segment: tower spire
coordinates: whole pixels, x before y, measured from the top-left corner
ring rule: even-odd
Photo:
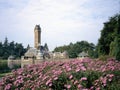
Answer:
[[[34,46],[37,50],[40,44],[41,46],[41,30],[40,25],[36,25],[34,29]]]

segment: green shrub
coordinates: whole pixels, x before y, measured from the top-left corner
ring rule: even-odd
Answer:
[[[102,55],[104,56],[100,56],[99,59],[100,60],[105,61],[109,59],[109,58],[113,58],[111,56],[107,55]]]
[[[67,83],[68,79],[66,74],[64,73],[62,73],[58,78],[57,80],[53,81],[52,89],[55,90],[60,90],[65,89],[64,85]]]
[[[87,79],[87,81],[85,82],[80,83],[84,86],[84,87],[89,88],[93,85],[93,82],[99,78],[102,74],[101,72],[93,71],[85,71],[87,72],[79,71],[81,72],[73,73],[71,74],[78,80],[80,80],[82,77],[86,77]]]
[[[0,73],[4,73],[10,71],[10,70],[7,64],[7,60],[0,60]]]

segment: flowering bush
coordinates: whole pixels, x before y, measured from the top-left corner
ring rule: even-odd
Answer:
[[[80,60],[74,59],[76,60],[58,61],[48,61],[42,62],[39,64],[28,66],[27,66],[24,68],[19,69],[12,71],[12,74],[2,78],[2,79],[0,82],[0,90],[99,90],[104,89],[111,90],[109,89],[118,90],[120,89],[120,62],[116,61],[111,59],[111,60],[104,61],[87,59]]]

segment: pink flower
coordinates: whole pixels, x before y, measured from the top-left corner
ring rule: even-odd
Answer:
[[[8,84],[5,86],[5,90],[10,90],[10,89],[12,85],[13,84]]]
[[[74,85],[78,83],[77,79],[74,83]]]
[[[111,78],[115,75],[113,74],[108,74],[107,76]]]
[[[81,68],[82,71],[86,71],[86,69],[83,65]]]
[[[88,79],[86,77],[82,77],[80,81],[86,81]]]
[[[87,89],[81,89],[84,90],[89,90]]]
[[[71,88],[71,85],[67,85],[66,88],[69,89]]]
[[[67,71],[71,71],[71,70],[70,66],[68,69],[67,67]]]
[[[107,82],[107,78],[105,78],[102,80],[103,84],[106,84]]]
[[[47,86],[51,81],[51,79],[49,79],[46,83]]]
[[[52,85],[52,83],[49,83],[49,87],[53,86]]]
[[[78,84],[78,86],[77,86],[79,89],[82,88],[82,85]]]
[[[54,80],[57,80],[58,78],[59,77],[55,77]]]
[[[71,75],[70,74],[69,79],[72,79],[73,77],[73,75]]]
[[[33,90],[35,90],[34,86],[32,89]]]
[[[100,90],[100,87],[99,87],[97,88],[96,89],[96,90]]]
[[[74,71],[79,72],[81,70],[78,68]]]

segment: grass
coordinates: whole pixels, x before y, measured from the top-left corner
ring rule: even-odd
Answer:
[[[9,62],[6,60],[0,60],[0,78],[5,76],[11,74],[11,69],[9,68],[7,63]],[[20,67],[20,65],[15,65],[13,69],[21,68]]]
[[[4,75],[8,75],[10,72],[10,71],[7,65],[7,60],[0,60],[0,78],[6,76]]]
[[[4,77],[4,76],[12,74],[11,72],[7,72],[5,73],[0,73],[0,78]]]
[[[7,64],[7,60],[0,60],[0,73],[5,73],[10,71],[10,70]]]

